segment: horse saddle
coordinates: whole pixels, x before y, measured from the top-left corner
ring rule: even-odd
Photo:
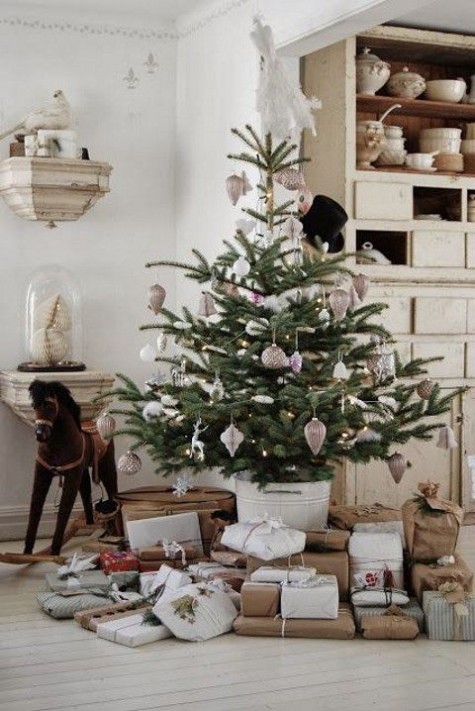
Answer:
[[[81,423],[81,431],[90,439],[92,450],[92,455],[86,463],[86,465],[92,467],[92,478],[94,483],[99,483],[99,475],[98,471],[99,463],[104,456],[108,448],[110,441],[104,441],[98,432],[95,421],[88,420]]]

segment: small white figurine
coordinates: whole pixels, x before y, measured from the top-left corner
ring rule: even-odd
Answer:
[[[66,129],[70,126],[72,117],[70,106],[62,90],[56,90],[53,95],[53,98],[46,106],[35,109],[28,114],[22,121],[0,134],[0,140],[16,132],[21,132],[27,135],[36,134],[39,129],[51,129],[53,130]]]
[[[196,455],[198,460],[201,461],[204,459],[204,442],[199,439],[201,433],[208,429],[208,426],[201,428],[202,421],[200,416],[194,425],[194,431],[192,437],[191,445],[190,458]]]

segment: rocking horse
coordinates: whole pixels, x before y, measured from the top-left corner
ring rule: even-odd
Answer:
[[[36,380],[31,383],[29,390],[35,415],[35,435],[39,443],[35,466],[35,472],[28,524],[24,547],[25,558],[32,554],[45,501],[53,478],[58,477],[62,489],[56,525],[51,546],[40,553],[59,556],[69,518],[79,491],[83,504],[86,524],[94,524],[91,482],[89,472],[91,466],[94,483],[102,482],[111,501],[117,492],[117,474],[114,457],[114,444],[112,440],[104,443],[99,434],[82,429],[80,418],[80,407],[74,400],[69,390],[61,383]]]

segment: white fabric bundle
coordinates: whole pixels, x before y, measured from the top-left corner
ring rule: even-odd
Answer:
[[[318,575],[307,580],[296,582],[284,582],[282,586],[281,601],[281,618],[300,619],[336,619],[338,615],[339,599],[337,577],[332,575]]]
[[[173,591],[179,588],[192,583],[191,577],[182,571],[172,568],[166,564],[162,564],[158,572],[144,573],[140,574],[140,592],[144,597],[148,597],[154,593],[158,593],[161,589],[167,591],[171,590]]]
[[[102,623],[97,625],[97,637],[130,647],[135,647],[168,638],[172,636],[170,631],[163,625],[153,625],[143,624],[143,614],[138,614],[123,618],[117,619]]]
[[[377,533],[375,532],[384,533],[397,533],[400,535],[403,548],[406,548],[403,524],[402,520],[400,521],[370,522],[371,523],[356,523],[353,527],[353,533],[361,532],[370,533]]]
[[[393,588],[388,589],[376,588],[352,588],[351,597],[351,601],[354,606],[365,607],[386,607],[392,604],[399,606],[403,606],[409,604],[409,597],[406,591]]]
[[[316,575],[316,569],[312,567],[284,567],[262,566],[261,567],[252,572],[250,576],[251,582],[273,583],[292,582],[305,581]]]
[[[300,553],[305,549],[306,537],[305,533],[289,527],[283,523],[281,519],[276,519],[265,516],[231,525],[226,527],[221,540],[222,545],[237,551],[268,561]]]
[[[225,592],[210,589],[206,584],[192,584],[184,587],[159,600],[152,610],[160,620],[177,638],[189,641],[204,641],[224,634],[232,630],[232,624],[238,613],[234,604]]]
[[[367,586],[382,586],[385,573],[390,571],[393,576],[395,588],[404,589],[403,560],[403,550],[400,535],[396,533],[371,533],[361,532],[352,534],[349,541],[350,575],[351,584],[360,587]]]

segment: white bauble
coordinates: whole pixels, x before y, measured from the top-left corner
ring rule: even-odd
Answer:
[[[140,350],[139,355],[140,359],[144,362],[154,362],[157,355],[156,351],[151,344],[147,344]]]
[[[234,263],[232,267],[232,271],[238,276],[243,277],[250,273],[251,266],[247,259],[241,255]]]
[[[144,419],[148,422],[154,419],[160,415],[163,410],[163,406],[161,402],[156,401],[152,401],[147,403],[144,407],[142,411],[142,415]]]

